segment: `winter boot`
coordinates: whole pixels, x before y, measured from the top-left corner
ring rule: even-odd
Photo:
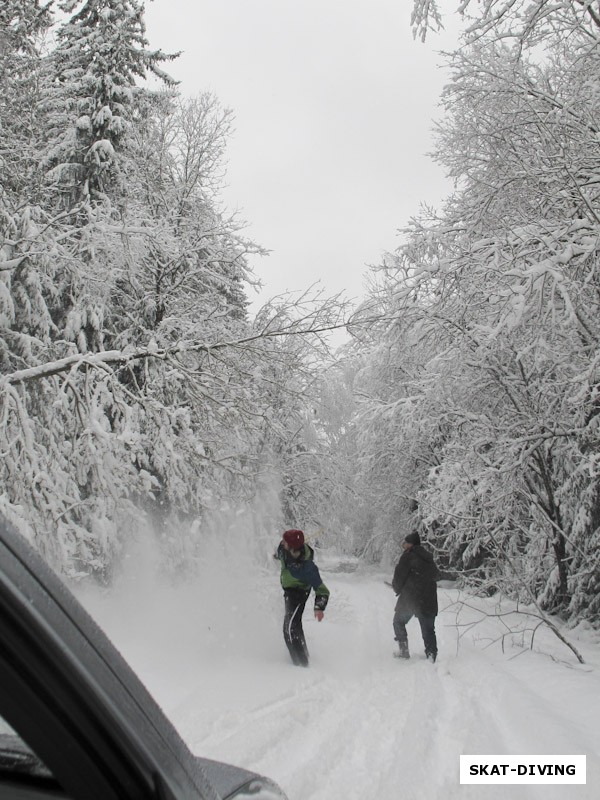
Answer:
[[[431,661],[432,663],[436,663],[437,653],[436,651],[426,651],[425,655],[426,655],[427,660]]]
[[[399,642],[399,653],[395,654],[398,658],[406,659],[410,659],[410,655],[408,646],[408,642]]]

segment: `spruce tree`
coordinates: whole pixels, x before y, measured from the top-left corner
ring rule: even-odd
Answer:
[[[43,125],[43,116],[39,112],[42,65],[39,43],[51,24],[49,4],[42,4],[37,0],[7,0],[0,7],[0,332],[0,371],[9,371],[16,366],[22,366],[39,353],[43,342],[48,338],[51,324],[45,298],[46,275],[39,265],[43,261],[38,244],[38,232],[44,223],[44,212],[40,205],[38,158],[38,145]]]
[[[120,180],[123,154],[132,117],[140,97],[148,91],[137,86],[136,81],[144,79],[151,73],[171,82],[159,65],[171,56],[147,49],[142,5],[135,0],[62,0],[61,9],[73,15],[58,31],[58,45],[52,56],[53,79],[49,102],[52,107],[52,126],[46,161],[51,178],[61,193],[67,208],[82,202],[96,202],[108,198],[117,201],[123,190]]]

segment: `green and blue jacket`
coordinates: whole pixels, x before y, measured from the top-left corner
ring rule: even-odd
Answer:
[[[315,610],[324,611],[327,605],[330,593],[322,580],[318,569],[314,561],[314,550],[306,543],[296,557],[280,543],[277,552],[277,556],[280,561],[281,567],[280,581],[283,589],[297,589],[309,593],[311,588],[315,590]]]

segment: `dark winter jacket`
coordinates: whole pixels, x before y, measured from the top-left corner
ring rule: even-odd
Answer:
[[[281,543],[276,552],[281,564],[281,572],[280,579],[283,589],[298,589],[310,592],[311,587],[315,592],[315,610],[325,610],[329,597],[329,591],[322,581],[319,571],[314,561],[314,550],[306,543],[297,557],[293,556],[291,551],[286,550]]]
[[[398,597],[395,612],[419,615],[437,615],[438,610],[436,581],[440,579],[440,573],[434,562],[433,555],[421,545],[416,545],[404,551],[395,569],[392,586]]]

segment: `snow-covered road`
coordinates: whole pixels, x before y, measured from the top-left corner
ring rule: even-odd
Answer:
[[[214,574],[194,584],[158,590],[156,580],[129,580],[109,596],[87,592],[82,599],[132,664],[195,753],[259,771],[276,779],[293,800],[471,800],[482,798],[518,800],[591,800],[600,797],[600,635],[584,630],[569,634],[587,662],[580,666],[570,651],[546,630],[539,630],[530,649],[530,633],[507,633],[517,625],[529,627],[526,616],[487,617],[496,610],[495,601],[460,597],[455,589],[441,589],[438,628],[440,658],[434,666],[424,659],[418,624],[411,620],[409,634],[413,657],[407,662],[395,659],[391,625],[394,597],[382,574],[365,571],[345,571],[338,558],[321,559],[322,574],[333,595],[324,621],[319,624],[307,612],[304,626],[312,656],[310,669],[292,667],[280,634],[282,605],[276,572],[251,581],[246,575],[227,588]],[[459,754],[586,754],[587,785],[507,786],[459,785]],[[460,599],[468,601],[468,607],[456,605]]]

